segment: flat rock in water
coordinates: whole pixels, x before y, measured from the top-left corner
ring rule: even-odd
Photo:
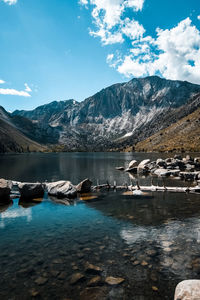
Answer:
[[[40,183],[30,183],[26,182],[28,183],[19,183],[18,186],[20,194],[21,199],[28,199],[39,198],[43,197],[44,193],[44,189],[42,184]]]
[[[10,199],[10,195],[12,187],[12,182],[4,179],[0,179],[0,201],[2,202],[11,200]]]
[[[70,282],[70,284],[73,284],[71,285],[75,284],[80,281],[84,279],[84,275],[80,273],[76,273],[72,275]]]
[[[76,188],[77,192],[82,193],[87,193],[91,191],[92,182],[88,179],[86,179],[84,180],[77,185]]]
[[[77,191],[75,186],[69,181],[56,181],[58,182],[46,183],[46,185],[47,191],[49,195],[55,196],[59,198],[75,198],[77,194]]]
[[[106,277],[105,282],[110,285],[118,285],[124,282],[126,280],[123,278],[118,277],[118,278],[110,276],[111,277]]]
[[[181,282],[176,286],[175,294],[174,299],[175,300],[195,300],[200,299],[200,280],[185,280]]]

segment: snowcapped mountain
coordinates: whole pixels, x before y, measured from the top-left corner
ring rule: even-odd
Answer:
[[[57,132],[59,136],[58,143],[64,145],[65,150],[104,150],[112,148],[119,144],[134,138],[140,140],[139,130],[147,131],[149,124],[153,123],[157,131],[163,128],[162,119],[159,117],[167,115],[171,110],[175,110],[187,103],[200,92],[200,86],[187,82],[167,80],[156,76],[134,79],[126,83],[116,84],[104,89],[80,103],[74,100],[60,101],[55,101],[49,104],[38,107],[31,111],[14,111],[13,116],[22,116],[32,120],[33,123],[37,123],[40,128],[45,128],[49,126],[53,132]],[[152,126],[152,130],[148,131],[148,137],[155,132]],[[160,124],[156,123],[158,119]]]

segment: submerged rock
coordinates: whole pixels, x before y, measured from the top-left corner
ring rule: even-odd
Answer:
[[[106,277],[105,282],[110,285],[118,285],[124,282],[126,280],[123,278],[118,277],[118,278],[110,276],[111,277]]]
[[[38,278],[35,280],[36,285],[37,284],[39,285],[43,285],[49,280],[45,277],[42,277],[42,276]]]
[[[18,186],[20,194],[20,197],[23,199],[27,199],[42,198],[44,194],[44,188],[42,184],[40,183],[19,183]]]
[[[86,263],[86,269],[85,267],[86,272],[97,274],[102,272],[102,269],[99,267],[89,263]]]
[[[70,284],[74,285],[72,284],[75,284],[80,281],[84,279],[84,275],[80,273],[74,273],[71,278],[70,283]]]
[[[75,198],[77,194],[77,191],[75,186],[69,181],[56,181],[58,182],[46,183],[46,185],[47,191],[49,195],[55,196],[59,198]]]
[[[185,280],[181,282],[176,286],[175,294],[174,299],[175,300],[195,300],[200,299],[200,280]]]
[[[89,281],[87,285],[90,286],[96,286],[101,284],[102,282],[102,280],[100,276],[96,276],[94,277]]]
[[[12,182],[4,179],[0,179],[0,202],[8,202],[10,199],[10,195],[12,187]]]
[[[76,188],[77,192],[82,193],[87,193],[91,191],[92,182],[88,179],[86,179],[84,180],[77,185]]]
[[[93,287],[91,288],[87,288],[83,291],[80,294],[80,300],[104,300],[108,299],[108,293],[105,287]]]

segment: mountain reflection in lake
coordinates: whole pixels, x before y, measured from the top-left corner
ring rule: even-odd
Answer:
[[[0,299],[106,299],[132,299],[141,300],[172,299],[176,284],[183,279],[200,278],[200,196],[193,194],[151,193],[149,198],[136,198],[117,192],[101,192],[88,202],[84,202],[77,199],[72,205],[64,205],[49,199],[46,194],[42,202],[36,203],[21,203],[18,198],[6,206],[0,206]],[[128,174],[114,170],[115,166],[122,165],[132,159],[133,154],[86,154],[68,154],[36,155],[2,156],[0,160],[1,164],[1,177],[19,180],[28,180],[32,181],[41,180],[69,179],[75,183],[88,176],[93,180],[97,178],[103,183],[104,178],[122,183],[129,180]],[[124,282],[118,285],[110,285],[105,282],[108,276],[124,278]],[[150,182],[149,178],[139,179],[145,183]],[[12,162],[6,167],[9,156]],[[94,266],[88,268],[88,262]],[[73,167],[73,158],[76,162]]]

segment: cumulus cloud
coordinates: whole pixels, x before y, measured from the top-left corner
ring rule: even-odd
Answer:
[[[130,51],[130,54],[125,56],[123,62],[117,68],[119,72],[127,76],[134,76],[138,77],[142,76],[151,75],[158,73],[167,78],[172,79],[187,80],[196,83],[200,83],[200,31],[193,25],[190,18],[186,18],[173,28],[165,30],[157,29],[157,37],[153,40],[150,36],[147,40],[145,38],[133,43],[133,47]]]
[[[5,82],[5,81],[0,79],[0,84],[4,84]]]
[[[157,28],[155,37],[148,36],[144,27],[134,17],[130,18],[130,12],[127,18],[127,11],[132,10],[132,14],[143,9],[144,4],[144,0],[79,0],[85,5],[92,8],[91,12],[95,28],[89,34],[95,37],[99,37],[103,45],[118,44],[128,40],[127,45],[131,45],[126,51],[109,54],[106,60],[109,66],[116,68],[118,72],[128,77],[133,76],[138,77],[158,74],[169,79],[187,80],[196,83],[200,83],[200,32],[197,27],[192,24],[191,18],[186,18],[172,28],[164,30]],[[197,17],[200,21],[200,16]]]
[[[90,35],[95,37],[99,37],[104,45],[119,43],[123,43],[124,41],[123,35],[134,36],[138,36],[144,30],[143,26],[136,21],[124,17],[124,13],[125,13],[127,9],[131,9],[134,11],[138,11],[142,9],[145,0],[80,0],[80,3],[84,5],[91,5],[92,9],[92,15],[93,21],[95,25],[95,29],[90,31]],[[133,29],[133,33],[131,32]]]
[[[196,17],[198,18],[196,19],[200,20],[200,15]]]
[[[8,4],[9,5],[13,5],[17,3],[17,0],[3,0],[3,2]]]

